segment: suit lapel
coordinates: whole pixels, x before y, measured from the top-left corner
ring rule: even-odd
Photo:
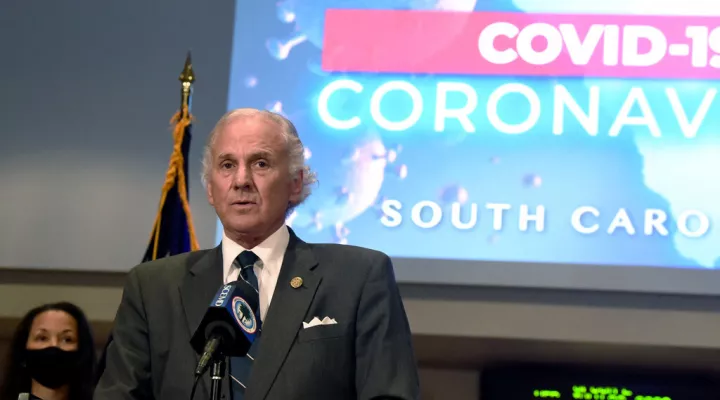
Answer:
[[[262,340],[257,358],[251,372],[250,385],[246,394],[247,400],[258,400],[266,397],[282,365],[286,358],[298,331],[302,325],[303,319],[321,281],[321,276],[314,271],[317,261],[309,245],[297,238],[293,231],[289,228],[291,237],[288,245],[267,316],[263,322]],[[290,281],[295,277],[300,277],[303,281],[302,286],[296,289],[290,286]]]
[[[183,308],[190,337],[194,334],[209,306],[215,294],[222,284],[222,254],[221,247],[219,246],[209,251],[190,266],[188,272],[183,279],[179,286],[179,290],[182,308]],[[206,398],[210,397],[210,373],[208,371],[201,380],[207,394]],[[195,362],[199,362],[199,356],[195,353]],[[186,367],[191,371],[194,370],[195,365]]]

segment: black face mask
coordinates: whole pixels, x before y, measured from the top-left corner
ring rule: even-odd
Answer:
[[[48,347],[48,348],[37,350],[26,350],[26,366],[32,379],[44,386],[53,389],[58,388],[76,379],[80,366],[79,351],[64,351],[57,347]]]

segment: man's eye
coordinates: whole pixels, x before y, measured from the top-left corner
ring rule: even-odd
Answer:
[[[269,164],[265,161],[261,160],[257,162],[256,165],[261,168],[264,168],[268,167]]]
[[[225,169],[229,169],[232,168],[232,163],[228,162],[225,162],[221,164],[221,168]]]

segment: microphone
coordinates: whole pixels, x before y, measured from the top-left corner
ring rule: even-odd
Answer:
[[[195,370],[195,376],[200,376],[208,369],[210,361],[218,357],[238,357],[245,356],[260,330],[260,322],[256,312],[259,308],[259,299],[258,292],[244,280],[241,279],[222,286],[217,293],[190,342],[194,350],[201,356]]]

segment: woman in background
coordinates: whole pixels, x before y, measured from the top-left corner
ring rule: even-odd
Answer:
[[[18,326],[12,340],[5,375],[0,383],[0,400],[17,400],[21,393],[30,393],[30,399],[53,400],[92,400],[95,368],[95,353],[93,336],[88,322],[82,310],[71,303],[61,302],[41,306],[33,309],[27,313]]]

